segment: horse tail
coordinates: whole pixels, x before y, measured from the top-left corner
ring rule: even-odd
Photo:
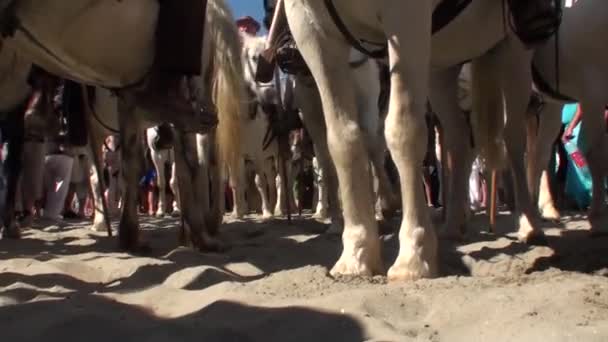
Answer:
[[[232,172],[238,172],[240,163],[241,151],[240,133],[241,129],[241,121],[245,114],[245,104],[243,100],[245,96],[245,84],[240,56],[240,41],[236,26],[232,15],[224,0],[209,0],[207,10],[206,38],[210,39],[211,44],[206,44],[205,48],[210,54],[210,62],[213,67],[212,99],[217,111],[219,123],[216,132],[216,146],[219,158],[219,164],[225,172],[227,167]]]
[[[503,135],[505,124],[504,112],[505,106],[499,78],[498,69],[493,65],[492,61],[493,54],[491,53],[474,60],[471,64],[471,89],[472,105],[471,120],[474,139],[479,150],[480,156],[484,159],[488,169],[495,169],[499,170],[504,168],[506,163],[506,156]]]

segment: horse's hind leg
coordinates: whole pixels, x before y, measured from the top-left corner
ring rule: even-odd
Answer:
[[[176,168],[174,158],[170,158],[172,159],[171,164],[171,170],[170,187],[172,191],[174,198],[172,205],[172,211],[171,216],[179,216],[181,212],[180,207],[181,209],[181,203],[180,199],[178,181],[177,183]]]
[[[142,138],[143,130],[141,129],[140,118],[136,115],[134,106],[127,102],[129,100],[120,99],[118,106],[120,133],[121,158],[122,174],[124,178],[125,190],[123,196],[123,204],[121,217],[119,225],[119,244],[120,248],[130,251],[137,251],[140,247],[138,224],[138,212],[137,207],[138,183],[141,172],[141,166],[140,159],[143,155],[143,145],[140,143]]]
[[[518,41],[511,40],[504,43],[500,46],[496,56],[499,63],[496,70],[501,73],[504,95],[504,101],[508,115],[504,132],[508,158],[511,166],[516,206],[519,213],[519,227],[518,236],[520,240],[529,243],[539,243],[544,244],[544,233],[540,227],[540,216],[536,205],[532,201],[526,179],[526,172],[524,159],[526,140],[521,138],[525,131],[526,113],[532,89],[531,90],[532,79],[529,65],[531,58],[528,51],[525,51]]]
[[[550,191],[547,176],[547,171],[552,152],[554,151],[554,142],[559,133],[561,124],[561,105],[549,102],[545,104],[542,112],[539,117],[539,123],[536,136],[533,140],[528,142],[530,146],[528,150],[533,152],[528,155],[528,186],[534,200],[538,194],[538,205],[544,219],[557,220],[560,218],[560,213],[555,207],[552,195]],[[536,117],[529,119],[536,121]]]
[[[326,198],[324,204],[331,220],[331,225],[327,232],[337,234],[342,232],[343,228],[342,216],[340,210],[340,204],[338,194],[338,181],[336,169],[330,155],[327,139],[326,127],[323,117],[323,109],[319,92],[314,82],[307,84],[307,80],[302,77],[297,77],[294,92],[296,102],[301,111],[301,118],[310,136],[314,146],[315,153],[321,178],[323,192],[319,191],[320,199]],[[320,214],[324,214],[322,210]]]
[[[185,134],[179,130],[175,130],[175,141],[174,148],[176,167],[177,180],[179,185],[182,208],[182,216],[193,246],[201,250],[211,250],[215,251],[224,249],[223,244],[218,240],[212,237],[206,229],[203,211],[199,206],[203,196],[209,194],[203,194],[201,190],[195,186],[198,181],[197,177],[201,174],[198,171],[199,163],[195,135],[191,135]]]
[[[165,215],[166,201],[166,182],[165,165],[168,160],[169,150],[155,150],[152,143],[155,133],[158,134],[159,133],[154,132],[154,128],[151,128],[146,131],[147,137],[147,142],[150,149],[151,158],[157,173],[157,185],[159,194],[158,199],[158,207],[155,215],[161,217]],[[148,208],[151,215],[153,208]]]
[[[431,104],[443,127],[445,145],[442,146],[446,151],[451,167],[450,177],[443,191],[446,191],[447,203],[443,203],[446,211],[445,227],[442,233],[445,238],[452,239],[461,239],[465,230],[468,201],[466,197],[469,174],[473,158],[471,140],[471,127],[466,123],[465,115],[459,107],[457,82],[461,67],[457,66],[446,70],[431,73]]]

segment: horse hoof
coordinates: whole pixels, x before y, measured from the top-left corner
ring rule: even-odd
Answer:
[[[204,242],[203,245],[198,249],[202,252],[212,252],[221,253],[225,252],[229,250],[229,246],[225,243],[218,239],[219,238],[206,237]]]
[[[519,241],[532,246],[548,246],[548,241],[543,231],[541,230],[539,231],[534,231],[529,234],[526,236],[521,236],[519,237]]]
[[[171,214],[171,217],[179,217],[181,216],[181,212],[178,210],[173,210]]]
[[[95,223],[91,226],[91,230],[95,232],[104,232],[108,231],[107,227],[105,223]]]
[[[446,230],[438,232],[438,237],[440,240],[444,240],[456,242],[462,242],[464,239],[464,233],[462,229],[455,230],[451,229],[450,230]]]
[[[20,239],[21,237],[20,229],[16,227],[9,229],[5,228],[2,233],[2,237],[6,239]]]

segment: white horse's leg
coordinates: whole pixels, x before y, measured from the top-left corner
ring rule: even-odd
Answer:
[[[332,275],[346,274],[351,275],[371,275],[383,272],[377,224],[375,220],[371,189],[367,186],[370,182],[367,166],[369,162],[363,140],[363,133],[358,122],[355,98],[355,93],[352,87],[353,78],[348,63],[349,48],[342,40],[329,40],[327,32],[316,32],[317,26],[311,25],[306,15],[308,10],[300,7],[301,3],[293,1],[285,5],[290,28],[303,56],[311,70],[320,91],[325,117],[329,149],[338,174],[344,214],[343,250],[340,258],[331,271]],[[339,34],[334,27],[332,33],[339,37]],[[307,4],[312,7],[313,2]]]
[[[327,142],[326,128],[324,123],[323,114],[323,107],[321,102],[320,95],[314,81],[309,81],[302,77],[297,77],[294,92],[296,102],[301,111],[301,118],[313,142],[319,169],[322,176],[322,185],[325,197],[319,196],[320,200],[326,198],[323,202],[331,220],[331,225],[327,232],[335,234],[341,233],[343,229],[343,225],[338,194],[338,182],[336,169],[331,159]]]
[[[289,201],[290,208],[292,215],[297,207],[294,193],[293,188],[295,177],[295,171],[290,161],[286,161],[286,166],[287,182],[284,181],[282,176],[280,172],[277,173],[276,181],[277,193],[277,203],[274,211],[276,216],[287,216],[287,201]],[[276,168],[280,170],[280,165]],[[278,163],[281,163],[280,158]]]
[[[247,206],[245,199],[245,190],[247,185],[245,178],[245,162],[242,157],[239,162],[241,163],[240,171],[236,175],[234,172],[230,172],[230,179],[231,187],[233,195],[233,208],[232,217],[238,219],[242,219],[248,211]]]
[[[89,129],[94,130],[91,135],[92,138],[89,144],[88,154],[91,161],[90,166],[90,183],[94,206],[94,217],[91,229],[98,232],[104,232],[109,230],[105,220],[104,213],[104,209],[108,207],[103,203],[104,199],[101,189],[101,177],[95,165],[103,165],[102,160],[103,160],[101,148],[103,139],[103,133],[96,128],[89,124]]]
[[[549,186],[547,172],[551,155],[555,149],[553,143],[558,136],[561,125],[561,105],[553,102],[545,103],[542,113],[539,116],[539,123],[536,137],[533,142],[529,142],[532,154],[528,156],[528,185],[534,200],[538,190],[538,205],[543,217],[552,220],[559,220],[560,216],[559,212],[555,207],[554,201]],[[535,117],[530,120],[536,120]]]
[[[466,220],[466,213],[468,211],[467,188],[473,157],[471,139],[472,134],[471,128],[467,123],[465,116],[458,104],[458,77],[461,69],[460,65],[445,70],[432,72],[430,83],[430,92],[431,104],[443,127],[444,143],[442,147],[445,151],[451,167],[447,181],[443,189],[446,193],[447,203],[443,203],[445,212],[445,226],[441,236],[451,239],[461,239],[465,230]]]
[[[398,257],[387,273],[390,280],[413,280],[425,277],[437,276],[437,237],[431,223],[424,196],[421,167],[425,153],[427,128],[424,117],[426,101],[428,96],[431,45],[430,47],[432,2],[407,1],[393,0],[384,2],[384,10],[382,14],[385,31],[389,38],[389,53],[391,76],[391,86],[389,110],[386,120],[385,136],[390,150],[400,174],[403,211],[403,217],[399,235],[400,248]],[[403,13],[409,13],[408,18],[404,23]],[[393,9],[400,8],[399,12]]]
[[[276,160],[277,156],[268,158],[263,161],[263,172],[265,176],[268,188],[269,195],[268,204],[268,209],[272,212],[275,207],[278,200],[278,190],[276,186],[276,181],[277,175]]]
[[[371,162],[373,174],[377,182],[377,202],[381,212],[377,213],[380,217],[391,216],[396,206],[396,199],[390,182],[384,166],[386,144],[384,138],[384,131],[379,129],[383,126],[380,121],[381,119],[378,106],[378,98],[380,94],[380,87],[379,70],[374,61],[371,60],[359,67],[352,70],[355,78],[357,105],[360,117],[361,126],[365,133],[365,141]]]
[[[254,161],[255,175],[255,184],[258,191],[260,195],[262,203],[262,210],[263,218],[268,219],[273,217],[273,213],[271,209],[268,192],[268,184],[266,176],[264,169],[263,161],[256,160]]]
[[[608,234],[608,216],[607,207],[605,201],[605,177],[608,165],[606,153],[607,149],[607,137],[605,133],[606,125],[604,118],[605,103],[600,100],[606,97],[600,89],[588,89],[586,96],[580,103],[583,112],[580,133],[583,139],[579,139],[579,148],[584,154],[587,161],[592,180],[592,197],[588,215],[591,226],[591,231],[592,235],[603,235]]]
[[[285,207],[284,203],[285,199],[285,188],[283,180],[280,172],[277,172],[277,173],[274,179],[275,180],[275,184],[277,191],[277,199],[274,210],[274,215],[279,216],[279,217],[284,215],[284,210],[283,210]],[[276,169],[280,170],[279,164]],[[280,161],[277,161],[277,163],[280,163]]]
[[[315,176],[316,192],[317,193],[316,197],[317,203],[315,211],[314,218],[323,220],[327,218],[328,212],[328,208],[327,191],[326,187],[324,183],[323,171],[320,167],[316,157],[314,157],[312,163]]]
[[[181,205],[179,192],[179,188],[177,180],[175,160],[173,156],[171,164],[171,170],[170,187],[174,196],[174,199],[172,205],[172,211],[171,216],[179,216],[181,212],[180,211]],[[172,150],[171,153],[175,153]]]
[[[160,150],[158,151],[154,149],[152,141],[157,133],[155,128],[148,128],[146,134],[147,132],[147,139],[148,147],[150,148],[151,158],[157,172],[157,185],[159,193],[158,200],[158,207],[156,212],[156,216],[164,216],[166,213],[166,182],[165,165],[168,160],[169,150]],[[152,211],[150,207],[150,214]]]

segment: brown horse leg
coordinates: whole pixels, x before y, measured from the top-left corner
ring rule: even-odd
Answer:
[[[137,201],[139,175],[141,175],[141,164],[139,159],[143,154],[143,147],[141,143],[143,131],[141,128],[140,120],[135,114],[135,107],[129,99],[121,98],[118,105],[118,112],[119,116],[121,156],[125,189],[123,200],[123,205],[121,217],[119,225],[119,247],[132,252],[141,251],[141,247],[139,239]]]

